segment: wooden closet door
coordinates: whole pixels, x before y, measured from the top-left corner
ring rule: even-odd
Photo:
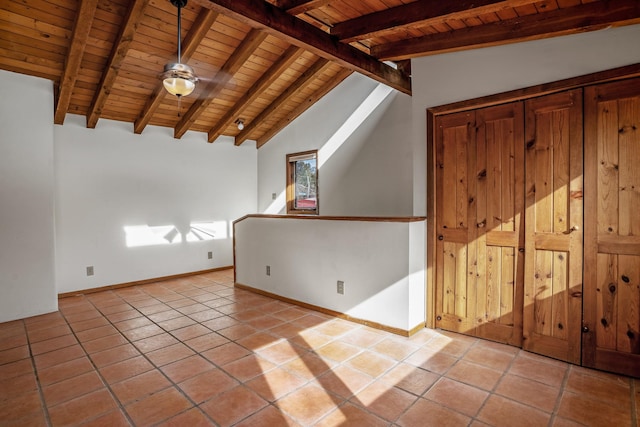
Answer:
[[[523,106],[521,102],[440,117],[436,121],[436,327],[521,346],[522,331],[523,253],[518,249],[523,248],[524,165],[523,134]]]
[[[523,104],[518,102],[478,110],[476,114],[476,154],[474,175],[470,181],[471,190],[470,201],[471,210],[475,212],[475,241],[470,247],[476,246],[472,258],[474,270],[469,275],[476,287],[476,336],[498,341],[517,346],[522,345],[522,330],[524,275],[524,129]]]
[[[586,220],[585,225],[585,276],[583,354],[583,365],[634,376],[640,377],[640,79],[624,81],[585,88],[585,177],[586,187],[589,191],[585,193]]]
[[[525,280],[523,349],[579,364],[581,355],[583,208],[582,190],[583,186],[582,165],[582,101],[581,90],[575,90],[529,100],[525,103],[526,125],[525,151],[526,185]]]
[[[469,221],[475,225],[475,214],[468,209],[469,191],[468,183],[469,171],[474,169],[475,157],[475,112],[464,112],[436,118],[436,232],[437,236],[436,247],[436,327],[460,333],[475,334],[475,325],[476,307],[475,288],[468,277],[471,270],[469,265],[474,263],[468,259],[469,244],[475,241],[475,228],[469,226]]]

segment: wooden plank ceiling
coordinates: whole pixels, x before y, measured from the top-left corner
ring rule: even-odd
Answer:
[[[411,95],[410,58],[632,24],[640,22],[639,0],[455,0],[190,0],[182,12],[182,62],[192,66],[200,80],[194,93],[179,100],[164,91],[159,76],[165,64],[177,60],[177,9],[167,0],[3,0],[0,4],[0,69],[51,79],[56,86],[55,123],[62,124],[67,114],[84,115],[89,128],[95,127],[101,118],[133,123],[134,133],[142,133],[147,125],[171,127],[177,139],[189,130],[206,133],[211,143],[220,135],[234,136],[237,146],[248,139],[257,141],[258,148],[354,71]],[[241,118],[246,126],[240,131],[234,122]]]

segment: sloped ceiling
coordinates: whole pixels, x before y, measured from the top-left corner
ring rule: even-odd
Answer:
[[[67,113],[85,115],[87,127],[94,128],[101,118],[131,122],[136,133],[142,133],[148,124],[173,128],[176,139],[189,130],[207,133],[210,143],[221,135],[233,136],[237,145],[251,138],[260,147],[353,72],[364,74],[401,92],[411,94],[410,58],[556,36],[640,22],[640,3],[636,0],[566,0],[532,1],[461,0],[457,1],[427,0],[189,0],[182,12],[182,62],[192,66],[200,80],[193,94],[179,99],[165,92],[159,77],[166,63],[177,61],[177,8],[167,0],[19,0],[0,3],[0,69],[51,79],[56,87],[55,123],[62,124]],[[245,129],[239,130],[235,121],[243,120]]]

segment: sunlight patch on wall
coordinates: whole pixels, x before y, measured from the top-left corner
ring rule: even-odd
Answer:
[[[324,163],[331,157],[362,124],[382,103],[393,91],[393,89],[383,84],[378,84],[374,90],[369,95],[351,115],[323,146],[318,152],[318,167],[321,168]]]
[[[189,242],[209,240],[220,239],[225,239],[228,237],[227,228],[227,221],[213,221],[211,222],[195,222],[190,224],[190,229],[186,236],[186,241]]]
[[[136,247],[174,244],[182,242],[182,237],[174,225],[159,226],[137,225],[135,226],[125,226],[124,228],[126,239],[126,243],[127,247]]]
[[[228,229],[226,221],[212,221],[208,222],[191,222],[188,230],[184,233],[180,232],[176,226],[172,225],[154,226],[144,225],[124,226],[126,245],[128,247],[137,247],[175,244],[185,242],[193,242],[215,240],[228,238]]]
[[[274,215],[279,213],[284,209],[286,205],[286,200],[285,193],[283,190],[277,197],[269,206],[264,212],[266,214],[274,214]]]

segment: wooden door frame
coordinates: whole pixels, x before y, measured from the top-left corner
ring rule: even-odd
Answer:
[[[435,252],[436,242],[435,214],[436,210],[436,185],[435,178],[436,174],[435,153],[435,121],[436,117],[447,114],[477,109],[517,101],[522,101],[532,98],[587,86],[632,78],[640,76],[640,63],[627,66],[530,87],[483,97],[430,108],[426,109],[427,133],[427,148],[426,199],[427,229],[426,233],[427,251],[426,263],[427,267],[426,315],[425,324],[427,328],[435,328],[435,278],[436,256]]]

